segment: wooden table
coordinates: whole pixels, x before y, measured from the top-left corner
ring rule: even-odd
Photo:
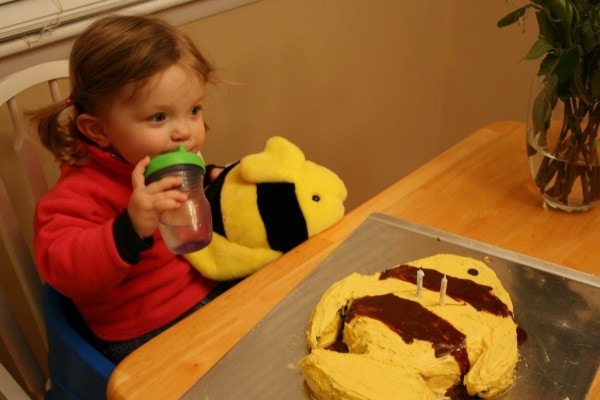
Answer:
[[[180,397],[336,247],[373,212],[380,212],[426,225],[593,274],[600,275],[600,207],[581,214],[568,214],[545,209],[530,176],[525,150],[523,122],[495,122],[477,131],[456,145],[348,214],[336,226],[309,240],[245,280],[203,308],[136,351],[119,364],[110,378],[108,393],[110,399],[168,399]],[[600,380],[598,376],[588,399],[600,399]]]

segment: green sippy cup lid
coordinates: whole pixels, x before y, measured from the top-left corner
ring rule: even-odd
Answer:
[[[183,145],[180,145],[175,151],[159,155],[153,158],[147,167],[144,173],[144,177],[147,178],[158,171],[176,165],[192,165],[200,167],[205,172],[206,170],[204,161],[200,155],[187,151]]]

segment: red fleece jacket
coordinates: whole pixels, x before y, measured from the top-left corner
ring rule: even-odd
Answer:
[[[182,258],[169,251],[157,230],[154,235],[154,245],[141,253],[141,260],[134,265],[123,261],[117,249],[112,229],[115,218],[126,209],[132,191],[131,182],[132,165],[90,146],[92,161],[83,167],[62,167],[60,178],[54,187],[37,203],[34,224],[34,240],[36,263],[44,280],[58,291],[71,298],[94,333],[103,340],[118,341],[132,339],[158,328],[175,319],[200,301],[215,286],[214,282],[203,277]]]

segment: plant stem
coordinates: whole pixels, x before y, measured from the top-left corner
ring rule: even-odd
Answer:
[[[564,113],[561,127],[553,147],[548,146],[548,150],[553,157],[544,157],[535,178],[536,183],[541,192],[567,206],[574,187],[579,179],[581,189],[582,200],[583,205],[588,205],[593,202],[600,199],[600,162],[596,144],[600,122],[600,101],[590,105],[577,98],[569,98],[564,101]]]

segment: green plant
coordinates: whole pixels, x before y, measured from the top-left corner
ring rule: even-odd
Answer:
[[[531,0],[525,5],[511,12],[497,22],[498,28],[525,22],[530,12],[534,12],[539,30],[538,38],[524,58],[532,61],[543,56],[537,75],[543,79],[543,87],[534,100],[531,112],[533,129],[538,148],[550,153],[553,157],[545,157],[535,177],[536,184],[542,193],[567,204],[574,185],[579,182],[583,205],[600,199],[600,162],[598,152],[598,131],[600,121],[600,0]],[[556,142],[550,147],[547,141],[552,112],[560,101],[564,109],[560,131]],[[528,145],[529,156],[539,150]]]

